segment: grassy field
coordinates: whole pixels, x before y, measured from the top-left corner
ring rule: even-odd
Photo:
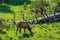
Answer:
[[[32,26],[31,24],[33,35],[32,37],[28,31],[27,29],[25,34],[23,31],[23,30],[22,28],[22,33],[18,33],[17,37],[16,34],[16,26],[14,26],[8,29],[8,31],[5,27],[3,30],[5,32],[0,33],[0,40],[60,40],[60,22],[54,22],[56,23],[52,23],[46,24],[48,23],[42,24],[35,24],[35,28],[33,24]]]
[[[26,33],[23,32],[24,30],[22,29],[22,33],[18,33],[18,35],[16,36],[16,25],[13,26],[8,28],[7,26],[6,28],[3,28],[3,32],[2,33],[0,33],[0,40],[60,40],[60,20],[57,21],[55,22],[50,22],[50,23],[43,23],[43,24],[30,24],[31,27],[32,27],[32,31],[33,33],[32,33],[33,36],[30,35],[29,31],[26,29]],[[0,4],[0,19],[2,19],[2,18],[6,20],[10,20],[14,18],[14,14],[13,13],[15,13],[16,14],[16,22],[23,19],[22,17],[22,14],[21,11],[23,11],[24,14],[25,15],[25,18],[26,20],[35,19],[35,17],[34,17],[34,13],[30,11],[31,9],[30,9],[30,4],[27,4],[27,7],[25,11],[23,7],[24,7],[24,5],[22,5],[23,3],[21,5],[20,4],[17,5],[16,3],[18,3],[15,1],[15,5],[14,2],[13,2],[9,4],[9,3],[8,4]],[[54,9],[54,6],[56,6],[54,2],[53,5],[49,6],[52,7],[52,8],[50,8],[50,10],[49,10],[49,7],[48,6],[46,8],[48,12],[47,13],[52,12],[52,10],[51,9],[53,8]],[[38,17],[41,17],[41,15],[38,14]],[[34,0],[30,0],[34,2]],[[51,2],[49,2],[50,4]],[[34,8],[31,8],[34,9]],[[19,2],[18,2],[19,3]],[[53,7],[52,6],[53,6]],[[50,11],[51,10],[51,11]],[[35,27],[34,27],[35,26]]]

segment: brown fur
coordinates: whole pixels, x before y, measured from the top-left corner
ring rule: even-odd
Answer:
[[[21,33],[21,28],[24,28],[24,33],[26,28],[27,28],[29,32],[31,32],[31,28],[29,26],[28,22],[23,20],[24,21],[19,21],[17,24],[17,29],[16,33],[17,33],[19,28]]]
[[[42,7],[38,7],[35,9],[35,13],[42,13],[43,12],[43,8]]]

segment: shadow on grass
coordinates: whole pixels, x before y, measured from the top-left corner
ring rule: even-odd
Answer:
[[[9,0],[6,2],[8,5],[12,5],[17,6],[25,4],[24,3],[28,4],[32,1],[28,0]]]
[[[11,37],[7,35],[5,37],[6,39],[13,40],[13,37]]]
[[[23,37],[29,38],[30,37],[29,34],[24,33],[22,36]]]
[[[12,11],[11,11],[9,6],[5,5],[0,5],[0,12],[5,13],[3,12],[8,13],[12,13]]]
[[[1,32],[0,33],[3,34],[8,34],[4,31],[3,31]]]
[[[11,37],[9,37],[9,40],[13,40],[13,38]]]
[[[32,37],[34,33],[32,32],[30,32],[30,35],[26,33],[23,34],[23,37],[29,38],[31,35]]]
[[[32,37],[34,33],[32,32],[30,34]]]
[[[58,20],[48,22],[46,23],[51,23],[54,22],[52,23],[59,22],[60,22],[60,19],[56,19]]]
[[[2,40],[1,36],[0,39],[1,40]]]
[[[29,37],[33,36],[34,33],[32,32],[29,34],[25,33],[21,36],[19,36],[19,39],[29,38]]]

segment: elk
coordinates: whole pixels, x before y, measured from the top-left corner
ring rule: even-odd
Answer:
[[[35,13],[42,13],[43,12],[43,8],[42,7],[38,7],[35,9]]]
[[[25,33],[26,27],[30,33],[31,31],[32,33],[31,28],[28,23],[27,21],[23,20],[24,21],[20,21],[17,23],[17,27],[16,34],[18,33],[18,28],[21,34],[21,30],[23,27]]]
[[[43,7],[37,7],[35,10],[35,14],[36,20],[37,18],[36,14],[37,15],[39,13],[43,16],[45,17],[44,14],[47,15],[45,11],[45,13],[43,13],[44,9]],[[39,20],[37,20],[37,21],[38,21]],[[45,20],[44,21],[45,23]]]

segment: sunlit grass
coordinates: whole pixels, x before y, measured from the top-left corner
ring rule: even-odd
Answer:
[[[13,40],[17,40],[22,39],[23,40],[28,39],[33,40],[47,40],[45,39],[50,40],[51,39],[52,40],[56,40],[60,39],[60,35],[59,37],[60,34],[56,33],[60,27],[59,26],[59,22],[55,22],[57,23],[54,23],[54,28],[53,26],[52,28],[53,24],[49,24],[49,26],[46,22],[46,24],[36,24],[34,29],[33,25],[34,26],[33,24],[32,26],[32,30],[34,34],[32,35],[34,36],[30,36],[30,34],[28,31],[29,30],[26,30],[26,34],[28,34],[29,36],[27,39],[24,35],[23,37],[23,35],[24,31],[23,33],[24,30],[22,28],[22,33],[18,33],[17,37],[16,34],[16,26],[12,27],[9,29],[8,28],[8,32],[5,28],[4,31],[8,34],[1,34],[0,37],[4,40],[9,39],[10,40],[11,37],[12,39]],[[59,27],[56,27],[57,26]],[[19,39],[19,37],[20,37],[20,38]]]
[[[32,27],[33,36],[30,36],[30,34],[29,31],[26,29],[26,34],[24,35],[24,30],[22,29],[22,33],[18,33],[18,35],[16,36],[16,25],[10,28],[8,28],[8,30],[7,30],[7,27],[2,30],[4,31],[6,34],[5,34],[4,33],[2,34],[2,33],[0,33],[0,40],[2,39],[2,40],[60,40],[60,33],[58,31],[60,30],[60,22],[55,22],[53,23],[53,22],[52,23],[44,23],[44,24],[31,24],[30,26]],[[7,19],[9,20],[14,18],[14,15],[13,12],[16,14],[16,21],[18,21],[18,20],[22,20],[23,18],[22,17],[21,11],[23,11],[24,14],[25,16],[25,18],[27,20],[35,19],[34,13],[33,12],[31,13],[31,11],[30,11],[31,9],[29,8],[30,6],[28,5],[27,10],[24,10],[23,5],[20,6],[12,6],[12,5],[8,5],[10,7],[11,11],[13,11],[12,13],[0,12],[0,18]],[[53,5],[51,5],[50,7],[55,6],[55,3],[53,3]],[[50,11],[47,7],[47,11]],[[35,0],[32,1],[35,2]],[[4,4],[4,5],[7,5],[7,4]],[[51,11],[53,11],[51,10]],[[36,26],[34,27],[34,26]],[[48,1],[48,0],[47,1]],[[52,4],[52,3],[51,3]],[[3,4],[2,4],[3,5]],[[39,14],[38,14],[39,15]],[[58,32],[58,33],[57,32]]]

